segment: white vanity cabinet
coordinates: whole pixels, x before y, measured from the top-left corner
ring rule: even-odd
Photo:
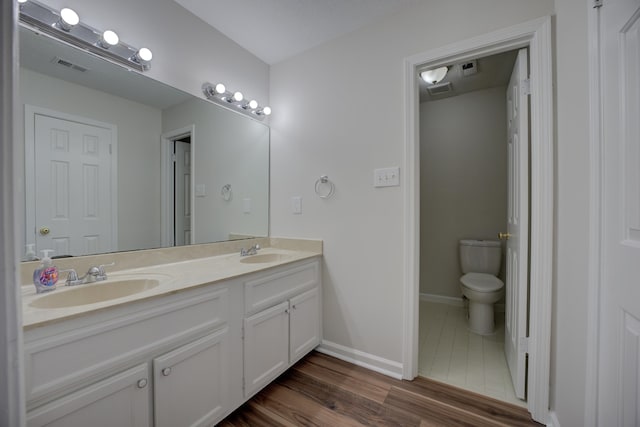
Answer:
[[[265,386],[319,344],[321,339],[320,282],[319,261],[314,261],[288,268],[245,282],[245,307],[247,316],[244,320],[244,394],[247,399]]]
[[[25,331],[25,352],[27,407],[27,426],[35,426],[160,426],[212,426],[242,402],[242,364],[232,356],[242,352],[241,335],[242,297],[241,283],[231,281],[198,288],[140,303],[133,303],[80,318]]]
[[[25,387],[28,426],[138,427],[213,426],[321,342],[320,260],[316,257],[212,283],[88,313],[81,316],[26,329],[24,333]]]

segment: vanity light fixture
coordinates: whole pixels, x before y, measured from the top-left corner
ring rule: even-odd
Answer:
[[[260,107],[257,101],[253,99],[247,102],[244,102],[244,96],[240,91],[233,92],[229,91],[224,84],[218,83],[214,85],[206,81],[202,86],[203,93],[207,99],[212,101],[227,108],[243,113],[259,120],[263,120],[265,116],[271,115],[271,108],[266,106],[264,107]]]
[[[445,66],[434,69],[422,71],[419,76],[426,82],[432,84],[436,84],[444,79],[448,71],[448,67]]]
[[[69,8],[64,8],[58,11],[35,0],[17,0],[20,4],[19,13],[20,25],[70,44],[113,62],[119,63],[130,69],[144,71],[149,69],[152,56],[151,51],[146,48],[138,49],[120,41],[118,35],[112,30],[100,31],[81,22],[77,13]]]
[[[106,49],[108,49],[112,46],[118,45],[119,41],[119,36],[114,31],[110,30],[105,30],[102,34],[99,42],[100,46]]]
[[[60,12],[60,17],[58,21],[58,26],[63,30],[68,32],[75,26],[80,22],[79,17],[77,13],[73,9],[67,8],[63,8]]]

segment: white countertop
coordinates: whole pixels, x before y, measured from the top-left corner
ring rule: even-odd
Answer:
[[[249,263],[240,262],[241,259],[250,257],[242,257],[237,253],[221,255],[117,271],[110,273],[107,268],[107,280],[90,284],[86,284],[67,287],[62,279],[58,284],[56,290],[41,294],[36,294],[34,285],[22,287],[23,319],[23,326],[25,330],[68,319],[94,312],[173,293],[242,276],[248,274],[323,255],[321,251],[292,250],[268,247],[260,250],[258,254],[280,254],[285,258],[271,262]],[[31,305],[34,301],[52,294],[62,294],[80,287],[99,287],[107,283],[137,278],[152,278],[159,281],[159,286],[130,295],[98,302],[59,308],[36,308]]]

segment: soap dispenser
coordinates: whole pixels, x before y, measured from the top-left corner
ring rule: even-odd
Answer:
[[[36,256],[36,255],[34,247],[36,245],[32,243],[30,243],[26,245],[25,257],[27,261],[32,261],[40,259]]]
[[[58,278],[58,268],[54,266],[52,260],[49,256],[49,253],[54,251],[50,249],[42,250],[42,260],[40,265],[34,272],[33,277],[33,281],[36,288],[36,292],[39,293],[47,292],[55,289]]]

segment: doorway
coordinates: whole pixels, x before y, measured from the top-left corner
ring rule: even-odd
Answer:
[[[420,157],[419,136],[417,70],[423,67],[433,68],[516,49],[529,48],[530,56],[531,98],[531,203],[530,211],[531,227],[530,278],[531,282],[529,338],[521,343],[527,347],[528,361],[527,407],[535,421],[547,423],[549,415],[549,383],[552,297],[551,299],[553,239],[553,118],[551,48],[551,17],[545,17],[460,42],[410,57],[405,60],[406,119],[405,172],[405,211],[406,215],[405,240],[406,259],[405,272],[405,288],[403,378],[411,379],[417,376],[419,339],[419,271],[420,249],[419,245]]]
[[[512,343],[519,341],[514,325],[523,316],[526,336],[527,299],[519,301],[516,285],[520,270],[526,298],[528,235],[528,98],[522,87],[527,79],[527,49],[521,49],[449,64],[445,76],[437,83],[420,80],[420,242],[419,375],[473,391],[524,407],[526,366],[519,359],[525,356]],[[469,319],[469,300],[462,296],[460,281],[462,273],[459,255],[459,242],[464,240],[479,240],[499,247],[500,267],[495,273],[504,285],[496,294],[497,303],[490,306],[496,317],[493,332],[473,333],[482,328]],[[521,130],[518,115],[523,115],[525,128]],[[509,240],[498,241],[498,234]],[[510,315],[505,323],[505,311]]]
[[[161,137],[162,148],[161,152],[162,160],[161,178],[162,186],[162,207],[161,224],[162,230],[161,241],[163,247],[188,245],[193,243],[193,219],[194,203],[193,196],[194,180],[191,168],[194,158],[195,126],[192,125],[165,133]]]

